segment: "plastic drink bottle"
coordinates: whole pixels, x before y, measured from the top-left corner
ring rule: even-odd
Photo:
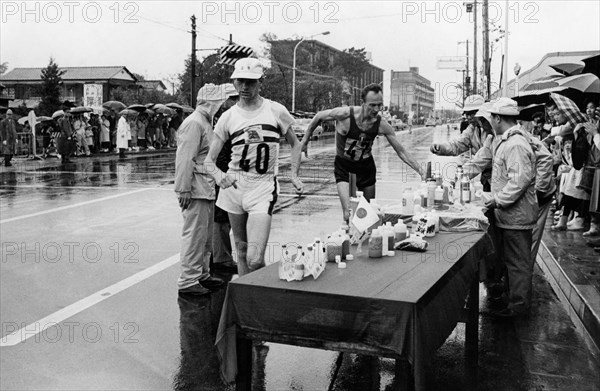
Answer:
[[[394,238],[395,242],[398,242],[406,239],[407,237],[407,227],[402,220],[399,219],[397,223],[394,227]]]
[[[382,256],[382,237],[378,229],[374,229],[371,234],[370,238],[369,239],[369,257],[372,258],[381,258]]]
[[[471,201],[471,196],[470,183],[466,175],[463,175],[463,176],[460,183],[461,195],[461,203],[463,204],[470,203]]]

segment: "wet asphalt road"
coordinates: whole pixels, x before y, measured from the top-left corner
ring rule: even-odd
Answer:
[[[1,390],[227,390],[218,377],[218,365],[213,346],[224,292],[201,298],[178,296],[176,287],[181,217],[173,190],[174,152],[131,156],[121,161],[114,157],[83,158],[63,167],[57,162],[22,162],[0,172],[0,230],[2,257],[0,273],[0,314],[2,326],[0,385]],[[480,390],[600,390],[600,366],[538,269],[535,277],[534,312],[528,321],[499,322],[486,315],[485,289],[481,289],[479,384]],[[254,390],[393,390],[396,386],[393,361],[268,343],[255,349]],[[280,173],[281,193],[273,220],[267,262],[278,261],[276,249],[285,242],[305,243],[317,236],[323,237],[338,228],[342,217],[333,176],[334,141],[323,140],[311,143],[308,159],[303,161],[302,177],[307,191],[301,197],[296,196],[286,174],[289,167],[289,151],[282,146]],[[464,328],[460,324],[437,354],[427,372],[429,390],[465,390],[463,358]],[[378,172],[377,197],[385,203],[396,203],[405,186],[416,186],[419,178],[396,156],[385,140],[379,140],[374,147]],[[423,164],[430,159],[429,146],[434,141],[442,141],[459,133],[441,127],[399,132],[399,140]],[[444,175],[452,175],[457,158],[436,158]]]

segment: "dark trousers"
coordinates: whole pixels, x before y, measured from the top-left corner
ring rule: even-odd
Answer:
[[[529,308],[531,300],[533,270],[535,262],[531,257],[532,239],[532,230],[515,230],[496,227],[496,231],[499,256],[506,270],[506,282],[509,301],[508,308],[516,312],[523,313],[527,312]]]
[[[4,158],[5,166],[9,166],[11,165],[10,162],[12,159],[13,155],[11,154],[4,154]]]

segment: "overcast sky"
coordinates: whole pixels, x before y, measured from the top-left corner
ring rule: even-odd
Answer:
[[[391,70],[408,70],[409,65],[419,67],[420,73],[431,81],[439,96],[436,100],[436,106],[452,106],[444,98],[443,90],[451,95],[453,90],[447,86],[461,81],[461,72],[436,69],[439,56],[465,56],[465,45],[457,42],[473,39],[472,14],[467,14],[462,1],[252,1],[248,2],[198,1],[28,1],[2,1],[1,3],[0,62],[9,62],[9,69],[16,67],[45,67],[52,55],[60,66],[97,66],[123,65],[149,79],[162,79],[166,83],[170,77],[183,71],[183,64],[191,49],[190,16],[195,13],[197,20],[197,49],[214,49],[226,44],[231,33],[235,43],[250,46],[258,50],[263,46],[258,37],[268,31],[281,39],[317,34],[330,30],[330,35],[314,37],[340,50],[351,47],[363,48],[372,53],[372,63],[385,70],[384,85],[387,95]],[[561,51],[600,50],[600,2],[596,0],[572,1],[549,0],[545,1],[511,1],[509,15],[509,67],[511,76],[514,65],[517,61],[524,71],[537,64],[545,53]],[[505,1],[490,2],[490,18],[504,29]],[[497,83],[500,73],[500,59],[504,50],[503,42],[498,42],[493,53],[492,81]],[[479,44],[479,66],[481,66],[481,38]],[[199,51],[200,56],[208,55],[211,51]],[[491,33],[491,39],[497,37],[499,33]]]

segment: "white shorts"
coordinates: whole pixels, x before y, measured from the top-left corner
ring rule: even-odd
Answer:
[[[246,213],[250,214],[265,213],[271,216],[279,193],[279,185],[276,177],[269,180],[252,181],[240,180],[236,181],[237,189],[232,186],[226,189],[220,189],[216,205],[227,212],[235,214],[242,214]]]

